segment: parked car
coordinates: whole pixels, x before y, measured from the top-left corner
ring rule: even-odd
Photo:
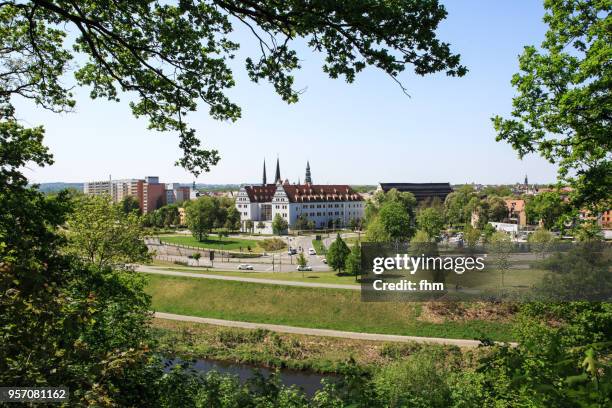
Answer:
[[[254,267],[252,265],[248,264],[241,264],[238,266],[238,270],[254,270]]]
[[[309,248],[308,253],[311,255],[316,255],[316,252],[314,248]]]
[[[297,250],[294,248],[289,248],[288,253],[288,255],[295,255],[297,254]]]
[[[307,266],[298,266],[297,269],[299,271],[312,271],[312,268],[310,266],[306,265]]]

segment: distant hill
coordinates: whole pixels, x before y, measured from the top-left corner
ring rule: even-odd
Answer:
[[[60,191],[66,189],[74,189],[82,192],[84,183],[76,183],[54,182],[49,183],[39,183],[39,190],[44,193],[52,193]]]
[[[239,190],[241,185],[239,184],[204,184],[196,183],[196,189],[202,191],[216,192],[235,191]],[[191,184],[183,184],[190,187],[191,187]]]

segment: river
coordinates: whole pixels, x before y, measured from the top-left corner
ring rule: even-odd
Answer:
[[[230,374],[238,377],[242,383],[253,377],[257,370],[266,378],[270,376],[275,370],[241,363],[233,363],[222,361],[206,359],[198,359],[193,361],[190,367],[196,371],[201,373],[205,373],[213,370],[223,374]],[[295,370],[284,368],[278,370],[279,376],[282,383],[287,386],[295,385],[303,390],[306,395],[312,397],[316,391],[322,388],[321,381],[323,379],[333,380],[339,378],[333,374],[323,374],[307,371]],[[182,363],[181,359],[176,358],[168,360],[168,369],[177,364]]]

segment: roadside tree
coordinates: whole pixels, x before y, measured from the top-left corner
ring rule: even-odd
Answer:
[[[327,250],[326,257],[328,265],[335,271],[341,271],[345,269],[346,261],[349,254],[350,250],[338,232],[336,239],[332,243]]]
[[[296,259],[297,263],[300,267],[304,267],[307,266],[308,263],[306,257],[305,257],[303,252],[299,252],[299,253]]]
[[[345,263],[346,272],[351,275],[355,275],[356,281],[362,270],[361,263],[361,246],[358,241],[351,249]]]
[[[218,203],[212,198],[207,196],[203,196],[189,203],[186,207],[186,221],[189,228],[194,237],[199,241],[203,241],[207,235],[211,232],[215,225],[217,218]]]
[[[273,234],[278,235],[286,234],[288,227],[288,223],[281,215],[277,213],[274,218],[272,224]]]
[[[293,228],[297,230],[304,230],[308,229],[308,221],[307,217],[303,214],[300,214],[297,218],[294,224]]]

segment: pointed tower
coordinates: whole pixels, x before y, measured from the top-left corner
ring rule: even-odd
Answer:
[[[280,173],[279,158],[277,157],[276,169],[275,176],[275,184],[282,183],[282,181]]]
[[[266,168],[265,160],[264,158],[263,167],[263,176],[262,183],[264,187],[267,183],[267,181]]]
[[[524,185],[528,185],[528,176],[526,175],[525,174]]]
[[[309,162],[308,160],[307,163],[305,177],[305,184],[312,184],[311,173]]]

